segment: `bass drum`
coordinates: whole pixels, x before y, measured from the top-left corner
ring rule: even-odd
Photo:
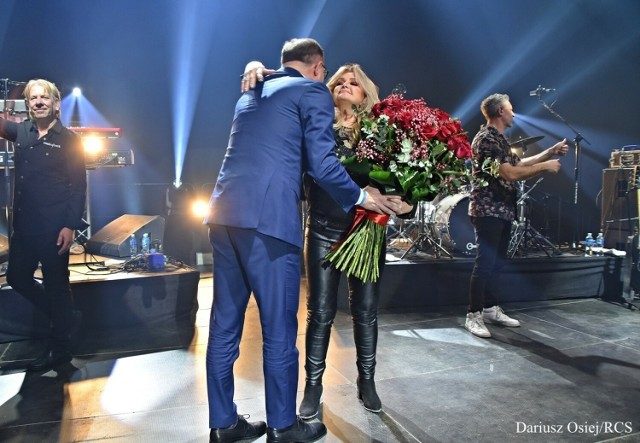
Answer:
[[[475,232],[468,213],[469,201],[469,193],[457,193],[459,194],[450,195],[440,200],[434,212],[433,221],[435,232],[440,238],[444,247],[453,251],[465,254],[475,254],[476,247]]]

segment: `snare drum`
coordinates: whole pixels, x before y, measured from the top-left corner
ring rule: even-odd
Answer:
[[[436,235],[439,235],[443,246],[451,250],[466,254],[474,254],[476,248],[475,231],[468,214],[469,200],[469,193],[460,193],[447,196],[441,200],[436,207],[433,218],[433,223]]]

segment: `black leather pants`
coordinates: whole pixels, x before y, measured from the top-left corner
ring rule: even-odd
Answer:
[[[326,358],[332,325],[337,311],[337,296],[341,273],[323,259],[325,255],[334,244],[345,236],[349,226],[332,224],[321,217],[311,215],[307,224],[304,255],[308,284],[306,347],[306,356],[305,367],[307,384],[318,385],[322,383],[322,378],[326,365]],[[356,363],[360,379],[374,379],[378,329],[377,324],[377,314],[380,278],[376,283],[368,282],[364,283],[355,277],[348,277],[350,310],[352,317],[357,359]],[[384,246],[380,259],[380,270],[382,274],[386,252]]]

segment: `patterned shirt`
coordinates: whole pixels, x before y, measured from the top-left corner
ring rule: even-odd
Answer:
[[[469,212],[470,217],[494,217],[510,221],[515,219],[516,211],[517,191],[514,182],[508,181],[501,177],[493,177],[480,171],[474,167],[473,173],[475,177],[484,174],[489,186],[484,187],[474,184],[470,194]],[[514,166],[520,162],[519,158],[511,152],[509,144],[505,137],[494,127],[484,124],[474,138],[472,144],[473,158],[481,165],[485,159],[498,159],[500,164],[509,163]]]

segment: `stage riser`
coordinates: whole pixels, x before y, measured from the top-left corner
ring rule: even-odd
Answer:
[[[82,321],[73,347],[76,354],[185,347],[191,342],[195,328],[195,317],[198,307],[197,297],[199,277],[198,271],[190,268],[172,272],[153,274],[136,273],[128,274],[126,278],[107,279],[99,281],[72,282],[72,289],[76,308],[82,312]],[[0,343],[29,339],[38,339],[46,336],[44,316],[16,292],[9,288],[1,291],[0,304]]]
[[[600,257],[563,256],[550,258],[512,259],[505,268],[498,293],[501,303],[524,301],[598,297],[615,299],[620,297],[622,293],[621,275],[622,259],[613,257]],[[379,304],[380,309],[410,308],[436,306],[459,305],[465,308],[468,302],[469,281],[473,266],[473,259],[440,259],[418,263],[387,263],[382,277]],[[348,310],[348,296],[346,279],[342,279],[339,289],[338,305],[341,310]]]

